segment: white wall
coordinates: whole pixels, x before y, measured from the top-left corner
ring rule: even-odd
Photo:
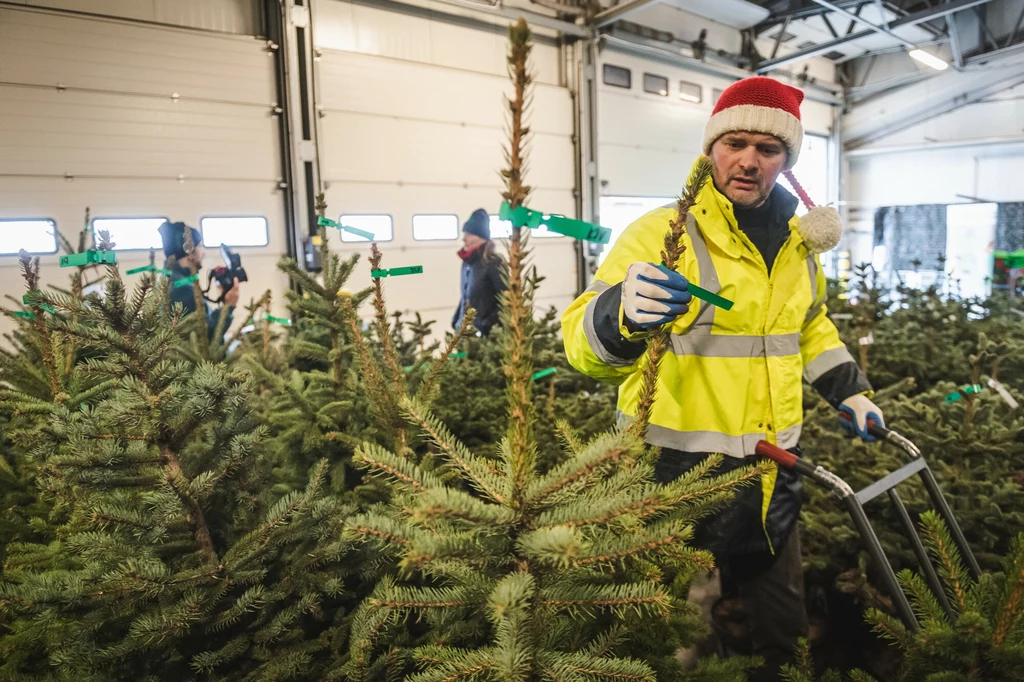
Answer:
[[[963,203],[974,197],[993,202],[1024,201],[1024,134],[1024,85],[994,94],[994,101],[970,105],[893,134],[863,149],[846,154],[849,166],[844,195],[850,210],[847,227],[850,234],[851,257],[854,263],[870,260],[875,210],[880,206]]]
[[[263,32],[262,10],[259,0],[8,0],[8,4],[85,13],[178,26],[260,36]]]
[[[315,5],[315,42],[322,55],[318,64],[318,103],[322,110],[320,156],[330,214],[386,213],[394,218],[395,240],[379,244],[388,265],[424,265],[425,275],[388,282],[389,305],[395,310],[415,310],[438,322],[434,331],[446,330],[459,299],[460,241],[414,241],[411,226],[413,214],[457,214],[460,226],[477,207],[496,215],[501,204],[503,151],[507,138],[505,97],[512,93],[506,67],[507,25],[476,28],[334,0],[322,0]],[[571,100],[568,90],[560,84],[560,54],[550,41],[538,40],[531,55],[535,80],[529,121],[532,133],[526,182],[534,188],[527,205],[548,213],[575,214]],[[538,309],[552,304],[561,310],[574,298],[576,287],[573,240],[559,237],[532,240],[533,261],[546,280],[537,294]],[[369,283],[369,268],[364,263],[352,280],[354,290]],[[369,244],[332,243],[346,253],[369,253]]]
[[[276,262],[284,252],[283,201],[277,187],[280,176],[277,123],[271,112],[275,95],[272,67],[261,41],[250,37],[203,33],[15,9],[0,9],[0,164],[0,218],[50,218],[74,244],[87,206],[95,217],[168,217],[198,226],[202,216],[261,215],[269,219],[269,246],[239,249],[251,280],[243,291],[243,301],[269,287],[279,294],[287,283],[276,271]],[[0,256],[0,293],[20,299],[23,288],[16,256]],[[64,285],[55,255],[42,256],[44,282]],[[128,268],[148,262],[148,251],[123,251],[118,258]]]

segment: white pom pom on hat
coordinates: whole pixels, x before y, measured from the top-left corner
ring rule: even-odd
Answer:
[[[792,171],[787,170],[783,173],[804,204],[808,208],[808,212],[799,219],[797,230],[806,245],[811,252],[817,254],[828,252],[840,244],[843,234],[843,227],[840,215],[836,209],[830,206],[817,206],[812,202],[804,189],[796,179]]]

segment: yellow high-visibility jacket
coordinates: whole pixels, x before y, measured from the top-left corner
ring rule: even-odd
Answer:
[[[763,439],[787,449],[797,445],[801,433],[803,377],[813,384],[829,371],[854,361],[825,311],[826,280],[817,255],[810,253],[799,234],[795,214],[789,221],[790,236],[778,252],[770,276],[762,255],[736,224],[732,203],[708,181],[693,206],[678,271],[690,281],[735,302],[729,312],[694,298],[688,312],[670,324],[671,345],[661,364],[655,401],[646,438],[650,444],[687,453],[721,453],[734,459],[754,455],[757,442]],[[618,409],[623,419],[634,417],[640,389],[644,334],[631,334],[622,319],[621,284],[630,265],[635,262],[659,263],[665,235],[676,214],[675,205],[654,210],[631,224],[617,240],[589,288],[572,303],[561,318],[564,343],[569,362],[583,374],[619,385]],[[853,364],[838,373],[854,378],[825,396],[834,404],[870,387]],[[763,479],[762,522],[766,524],[776,475]]]

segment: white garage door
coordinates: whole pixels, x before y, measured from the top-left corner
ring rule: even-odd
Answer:
[[[14,9],[0,9],[0,253],[16,252],[19,244],[5,219],[50,219],[75,243],[87,205],[95,218],[170,218],[198,226],[204,217],[263,217],[267,222],[248,221],[225,238],[234,242],[267,245],[239,248],[252,282],[244,292],[246,297],[268,287],[280,292],[288,282],[276,273],[275,263],[286,248],[283,227],[283,201],[277,186],[281,174],[277,120],[272,111],[275,100],[273,61],[266,53],[265,41],[252,37],[197,32]],[[20,296],[22,287],[15,255],[0,255],[0,293]],[[63,284],[55,255],[43,257],[46,281]],[[120,253],[126,267],[148,261],[148,249]],[[123,242],[144,246],[145,236],[125,233]]]
[[[344,2],[327,2],[316,5],[315,38],[320,56],[317,99],[322,111],[320,155],[330,215],[388,216],[379,219],[359,218],[367,225],[391,226],[392,240],[379,242],[388,266],[423,265],[425,274],[388,283],[389,302],[394,310],[421,311],[426,319],[438,319],[437,332],[447,328],[458,300],[461,225],[476,208],[498,213],[503,185],[499,172],[505,165],[503,146],[507,138],[505,96],[511,91],[505,65],[506,28],[458,26],[414,14],[402,14]],[[573,181],[572,109],[569,92],[558,84],[559,50],[549,42],[539,42],[532,51],[533,71],[536,75],[530,120],[533,133],[526,181],[534,190],[527,205],[549,213],[574,214]],[[546,279],[538,294],[538,308],[554,305],[562,310],[575,295],[575,259],[572,241],[565,237],[533,238],[534,262]],[[359,268],[355,289],[369,282],[368,268]],[[367,244],[347,243],[344,251],[368,252]]]

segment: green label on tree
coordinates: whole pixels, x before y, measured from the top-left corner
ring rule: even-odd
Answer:
[[[174,283],[175,288],[187,286],[193,283],[198,281],[199,277],[199,273],[197,273],[186,278],[181,279]]]
[[[417,274],[423,274],[423,266],[419,265],[414,266],[407,266],[388,269],[377,269],[371,270],[371,277],[376,278],[374,279],[390,276],[397,276]]]
[[[34,319],[37,317],[33,313],[22,311],[14,311],[13,314],[15,317],[27,319]]]
[[[558,368],[552,367],[537,372],[532,376],[532,380],[535,381],[546,377],[555,374]]]
[[[511,221],[514,227],[527,227],[533,229],[546,226],[550,231],[580,240],[603,244],[610,243],[611,230],[597,224],[569,218],[558,214],[546,214],[521,206],[513,210],[508,202],[503,202],[499,210],[499,219]]]
[[[141,267],[135,268],[126,271],[127,276],[147,272],[154,272],[162,275],[169,276],[172,274],[170,270],[162,269],[157,268],[154,264]]]
[[[462,351],[462,352],[453,353],[448,356],[452,359],[461,359],[467,357],[468,353],[466,351]]]
[[[945,397],[945,401],[948,403],[956,402],[962,398],[972,394],[979,394],[983,388],[978,384],[974,384],[972,385],[967,385],[962,387],[955,392],[950,394]]]
[[[116,253],[100,250],[88,250],[86,252],[60,256],[59,267],[65,267],[82,266],[93,264],[107,264],[112,265],[117,263]]]
[[[23,296],[23,303],[27,305],[35,305],[43,310],[52,314],[56,313],[56,309],[52,306],[41,301],[41,294],[38,292],[34,294],[27,294]]]
[[[330,227],[359,236],[371,241],[375,240],[375,235],[370,232],[342,224],[338,222],[325,217],[319,217],[317,223],[320,226]]]
[[[269,315],[264,315],[262,318],[263,320],[274,323],[275,322],[284,326],[291,326],[291,320],[287,318],[276,317]]]

